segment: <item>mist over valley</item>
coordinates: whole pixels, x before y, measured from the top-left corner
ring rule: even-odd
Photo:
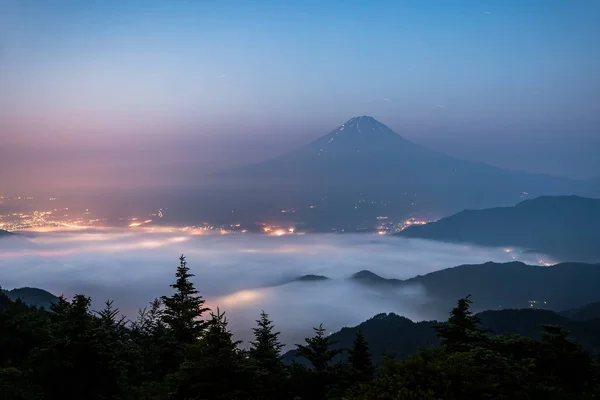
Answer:
[[[418,321],[445,317],[448,311],[446,306],[428,306],[428,292],[418,284],[389,291],[363,285],[348,278],[365,269],[387,278],[405,279],[466,263],[476,264],[488,261],[504,262],[517,260],[536,265],[541,260],[552,261],[544,256],[503,249],[441,243],[416,239],[407,239],[371,234],[321,234],[270,236],[255,234],[208,234],[196,235],[176,229],[168,232],[150,228],[109,229],[93,231],[34,233],[0,240],[0,281],[5,289],[28,286],[41,288],[57,295],[63,294],[68,298],[78,293],[85,293],[93,298],[93,307],[99,308],[106,299],[112,299],[119,308],[131,318],[154,298],[170,293],[177,256],[184,253],[195,276],[193,280],[207,301],[209,307],[226,311],[236,336],[243,340],[249,339],[250,329],[261,310],[267,311],[277,323],[286,344],[293,344],[310,332],[312,326],[324,323],[328,330],[335,331],[344,326],[353,326],[380,312],[394,312]],[[309,274],[327,276],[327,281],[296,281]]]

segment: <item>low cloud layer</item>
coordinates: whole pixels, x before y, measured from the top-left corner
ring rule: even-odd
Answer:
[[[334,331],[344,326],[353,326],[378,313],[395,312],[416,320],[433,318],[417,307],[427,299],[427,294],[419,287],[388,293],[382,293],[350,282],[346,279],[356,272],[367,269],[384,277],[404,279],[457,265],[490,261],[512,261],[514,257],[525,262],[537,263],[536,255],[507,253],[503,250],[370,235],[327,235],[321,234],[275,237],[259,235],[195,235],[175,230],[111,230],[92,232],[53,232],[40,234],[26,239],[14,238],[0,240],[0,285],[7,289],[26,286],[37,287],[70,297],[77,292],[92,296],[94,308],[99,308],[104,300],[110,298],[131,318],[152,299],[169,293],[179,255],[185,254],[192,272],[196,274],[193,280],[207,300],[208,306],[226,311],[236,338],[243,340],[249,339],[254,321],[262,308],[272,316],[286,343],[293,345],[312,332],[311,327],[323,322],[328,330]],[[282,283],[306,274],[316,274],[328,276],[331,281]]]

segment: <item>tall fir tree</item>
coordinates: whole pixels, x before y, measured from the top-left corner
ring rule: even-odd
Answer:
[[[281,351],[284,346],[279,340],[280,332],[274,332],[274,326],[267,313],[261,311],[260,318],[257,322],[257,327],[253,328],[254,340],[250,342],[249,356],[262,368],[268,371],[279,371],[283,365],[282,362]]]
[[[368,344],[361,330],[358,328],[353,344],[353,348],[348,351],[349,355],[348,360],[352,369],[355,380],[359,382],[363,382],[371,380],[374,374],[374,368],[369,350]]]
[[[170,286],[176,291],[172,296],[161,296],[164,307],[162,315],[163,322],[169,327],[177,342],[184,344],[191,344],[197,341],[206,323],[201,320],[202,314],[210,309],[203,306],[205,302],[203,298],[190,280],[194,275],[189,272],[185,256],[182,254],[176,273],[176,282]]]
[[[109,328],[113,328],[117,333],[123,332],[126,328],[126,317],[121,315],[119,317],[120,309],[113,306],[113,300],[106,300],[104,308],[96,312],[100,320],[105,326]]]
[[[305,339],[306,345],[297,345],[297,355],[306,359],[311,363],[312,369],[304,373],[301,368],[297,371],[300,376],[301,389],[303,393],[303,398],[318,400],[327,398],[332,393],[337,394],[337,387],[341,380],[342,374],[341,368],[337,368],[332,365],[335,357],[343,351],[340,349],[333,349],[332,347],[335,343],[326,335],[326,331],[322,324],[314,328],[315,334],[313,337]]]
[[[275,332],[273,323],[269,318],[268,314],[262,311],[260,317],[257,321],[257,327],[253,328],[254,340],[250,342],[250,347],[248,353],[250,360],[255,363],[258,370],[258,378],[259,390],[263,399],[278,399],[282,398],[285,388],[285,367],[282,360],[281,352],[283,345],[279,340],[280,332]]]
[[[478,317],[471,312],[470,307],[472,303],[470,299],[470,294],[464,298],[458,300],[457,306],[453,308],[446,323],[435,326],[436,333],[441,339],[441,344],[450,351],[457,351],[468,350],[469,346],[474,343],[480,343],[486,340],[485,332],[479,328],[480,321]]]
[[[326,330],[321,323],[318,327],[313,328],[315,334],[313,337],[305,339],[306,345],[297,345],[297,355],[305,358],[309,361],[316,372],[323,372],[329,367],[335,356],[341,353],[341,350],[337,349],[333,349],[330,347],[334,344],[326,334]]]
[[[239,341],[234,341],[232,333],[227,328],[228,323],[224,314],[217,309],[217,313],[210,313],[211,317],[207,322],[206,329],[202,337],[198,342],[187,347],[185,360],[178,371],[168,379],[173,389],[171,397],[175,399],[203,399],[220,400],[243,399],[252,398],[253,389],[256,384],[255,371],[242,351],[238,349]]]
[[[134,357],[125,343],[126,339],[117,334],[113,326],[107,325],[100,319],[94,317],[90,311],[90,298],[82,295],[75,295],[70,303],[61,297],[51,308],[47,342],[43,348],[33,351],[29,360],[34,367],[31,381],[44,388],[44,398],[80,398],[91,399],[126,398],[128,390],[129,361]]]
[[[167,375],[176,372],[183,358],[183,347],[175,341],[163,319],[163,307],[161,299],[158,298],[150,302],[149,306],[139,310],[137,319],[131,323],[132,337],[135,344],[141,351],[140,371],[142,375],[142,379],[138,385],[141,398],[155,399],[168,397],[168,392],[163,380]]]

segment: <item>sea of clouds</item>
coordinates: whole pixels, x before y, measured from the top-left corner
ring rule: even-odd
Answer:
[[[170,293],[179,256],[185,253],[190,269],[196,276],[192,279],[205,298],[209,307],[226,311],[232,330],[239,340],[249,340],[253,325],[261,310],[265,310],[274,320],[284,342],[290,344],[298,343],[312,332],[312,327],[322,323],[331,332],[346,326],[354,326],[378,313],[394,312],[415,320],[431,319],[436,314],[425,312],[421,306],[427,299],[427,293],[419,287],[383,292],[348,281],[350,275],[365,269],[384,277],[404,279],[453,266],[491,261],[506,262],[515,259],[535,264],[539,256],[518,252],[506,252],[502,249],[470,246],[365,234],[319,234],[272,236],[250,234],[196,235],[179,230],[107,229],[98,231],[37,233],[28,237],[0,239],[0,285],[6,289],[25,286],[42,288],[58,295],[63,294],[68,297],[81,292],[93,298],[93,308],[99,309],[106,299],[111,299],[129,318],[135,318],[137,310],[155,298]],[[326,275],[332,280],[315,282],[293,282],[293,279],[306,274]]]

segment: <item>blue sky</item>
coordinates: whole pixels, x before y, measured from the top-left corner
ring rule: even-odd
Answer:
[[[258,159],[290,148],[327,132],[354,115],[372,115],[406,137],[442,151],[470,158],[487,157],[496,164],[526,168],[529,157],[548,172],[583,176],[600,174],[600,166],[594,162],[590,146],[600,145],[600,45],[600,2],[595,0],[401,1],[319,1],[101,0],[0,0],[0,127],[5,149],[61,149],[89,151],[117,146],[126,149],[141,141],[165,149],[165,142],[226,149],[227,154],[237,154],[231,143],[245,143],[235,160]],[[547,158],[562,156],[559,171]],[[248,156],[248,144],[256,144],[256,151]],[[497,146],[503,147],[504,158],[498,156]]]

